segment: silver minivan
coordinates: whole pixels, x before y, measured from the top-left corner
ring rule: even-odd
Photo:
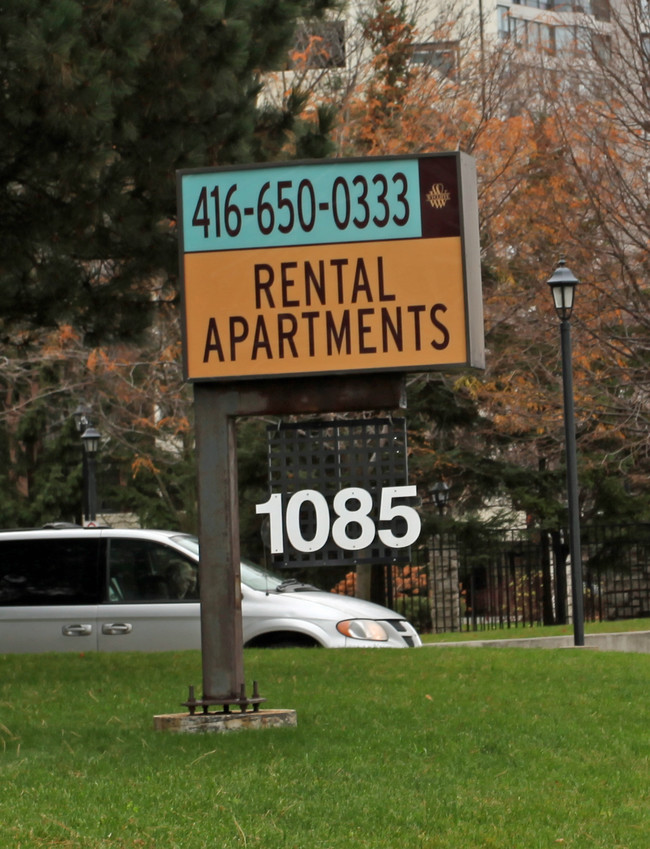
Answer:
[[[75,527],[24,531],[0,531],[0,653],[60,651],[154,651],[200,649],[200,615],[198,577],[198,538],[173,531],[148,530],[86,529]],[[416,630],[400,614],[370,602],[318,590],[290,579],[284,580],[246,561],[241,564],[243,637],[245,646],[413,647],[422,645]]]

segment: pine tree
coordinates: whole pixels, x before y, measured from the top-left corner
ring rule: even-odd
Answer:
[[[175,235],[175,170],[181,168],[245,162],[276,157],[296,125],[301,98],[290,98],[281,112],[258,108],[261,73],[284,63],[298,16],[321,13],[330,0],[133,0],[127,3],[73,0],[6,0],[0,16],[0,139],[0,215],[4,237],[0,240],[1,342],[32,329],[73,324],[89,343],[135,335],[149,325],[151,308],[163,292],[175,292],[177,259]]]
[[[285,65],[298,19],[323,14],[333,0],[50,0],[5,0],[0,17],[0,276],[0,351],[6,363],[0,376],[0,524],[5,526],[79,517],[81,465],[79,437],[70,427],[70,415],[81,399],[92,402],[105,440],[99,477],[104,496],[109,492],[105,472],[111,463],[125,479],[132,462],[141,461],[142,473],[130,479],[137,504],[129,504],[153,524],[176,524],[183,509],[191,526],[190,444],[178,462],[172,456],[156,466],[156,444],[179,436],[177,411],[160,424],[153,415],[166,394],[149,392],[142,375],[164,387],[171,382],[167,369],[173,367],[180,386],[178,351],[171,366],[161,340],[177,319],[176,169],[271,160],[287,156],[323,156],[328,151],[326,109],[306,125],[300,118],[303,96],[295,91],[274,109],[261,96],[264,72]],[[113,376],[112,398],[91,359],[108,351],[104,372]],[[126,342],[142,344],[140,352],[115,347]]]

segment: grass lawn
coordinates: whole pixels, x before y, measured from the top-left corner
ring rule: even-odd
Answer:
[[[266,849],[514,849],[647,849],[650,845],[650,656],[582,650],[459,649],[452,652],[422,650],[249,650],[244,653],[249,689],[255,677],[270,707],[296,708],[299,728],[250,731],[220,735],[177,735],[152,731],[153,714],[180,711],[190,682],[200,691],[201,670],[199,653],[0,656],[0,848],[185,849],[259,847]]]

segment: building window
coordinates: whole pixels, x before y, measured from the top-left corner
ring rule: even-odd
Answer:
[[[594,16],[597,20],[610,21],[610,0],[548,0],[547,8],[552,9],[557,12],[569,12],[580,13]]]
[[[552,28],[546,24],[521,18],[510,18],[510,31],[514,38],[516,44],[524,48],[531,50],[536,50],[540,49],[549,50],[553,50],[553,37]]]
[[[575,45],[576,49],[584,53],[589,54],[594,48],[593,39],[594,33],[589,27],[576,26]]]
[[[302,23],[297,29],[295,47],[291,52],[291,64],[294,68],[309,69],[345,68],[345,36],[344,23],[340,21],[310,21]]]
[[[641,44],[644,55],[650,60],[650,33],[643,33],[641,36]]]
[[[573,0],[571,11],[578,13],[593,15],[592,7],[592,3],[588,0]]]
[[[507,40],[510,36],[510,6],[497,5],[497,19],[498,35],[501,40]]]
[[[561,52],[571,50],[575,48],[576,40],[576,36],[575,27],[571,26],[557,26],[553,28],[554,48],[556,52]]]
[[[539,9],[546,10],[553,8],[553,0],[513,0],[514,5],[521,5],[526,7]]]
[[[414,64],[434,68],[445,78],[454,78],[458,75],[459,65],[459,45],[457,41],[444,41],[414,44],[411,60]]]
[[[593,13],[597,20],[604,21],[609,21],[611,16],[609,0],[592,0]]]
[[[553,30],[554,51],[558,53],[571,51],[589,54],[595,51],[600,57],[604,56],[603,51],[609,50],[609,37],[596,34],[589,28],[577,26],[555,26]]]
[[[528,47],[534,49],[541,49],[548,50],[552,49],[552,31],[549,25],[537,22],[532,21],[528,22],[527,43]]]
[[[592,33],[592,49],[595,56],[600,62],[607,62],[611,57],[611,37],[607,35],[596,33]]]

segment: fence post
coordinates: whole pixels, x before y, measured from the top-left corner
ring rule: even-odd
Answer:
[[[437,633],[461,630],[459,573],[458,568],[458,557],[455,547],[450,546],[450,540],[441,534],[436,534],[431,538],[428,561],[429,569],[429,599],[433,632]]]

